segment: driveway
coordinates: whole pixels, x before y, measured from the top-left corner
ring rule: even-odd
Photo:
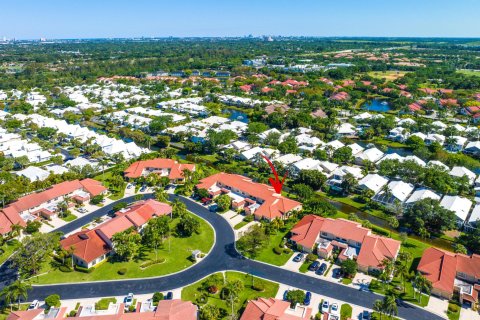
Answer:
[[[157,291],[165,291],[189,285],[213,273],[228,270],[232,270],[250,274],[276,282],[327,296],[331,299],[335,299],[357,305],[363,308],[371,308],[375,300],[383,298],[382,296],[372,293],[361,292],[353,288],[336,284],[319,278],[315,278],[282,268],[245,258],[236,251],[233,230],[226,220],[217,213],[213,213],[199,204],[187,198],[174,195],[169,195],[170,200],[178,199],[186,204],[188,210],[209,222],[215,230],[216,242],[209,255],[199,263],[184,271],[166,276],[152,278],[82,283],[75,283],[39,286],[34,286],[28,298],[43,300],[47,296],[53,293],[57,293],[64,299],[77,299],[110,296],[118,296],[130,292],[138,294],[145,294]],[[400,303],[398,308],[400,317],[407,319],[424,320],[436,320],[442,318],[425,310],[406,303]],[[103,216],[112,210],[113,204],[109,204],[98,210],[80,218],[58,229],[66,234],[86,224],[97,217]],[[134,196],[119,200],[130,203],[135,201]],[[145,194],[143,198],[153,198],[153,194]],[[4,275],[0,269],[0,279]],[[3,267],[8,267],[6,263]]]

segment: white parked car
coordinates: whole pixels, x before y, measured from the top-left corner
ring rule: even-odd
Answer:
[[[335,315],[339,315],[339,311],[338,304],[336,303],[332,303],[331,308],[331,314]]]
[[[39,306],[39,301],[37,300],[33,300],[31,304],[29,306],[27,310],[37,309]]]
[[[134,298],[134,297],[133,293],[129,293],[125,298],[124,301],[126,309],[127,308],[131,306],[133,302]]]

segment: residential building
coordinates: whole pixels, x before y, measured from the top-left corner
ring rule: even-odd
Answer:
[[[26,221],[34,220],[40,217],[47,219],[51,217],[56,216],[58,204],[67,200],[71,206],[74,201],[78,203],[83,203],[90,200],[91,197],[106,193],[107,189],[98,181],[91,179],[67,181],[55,185],[43,191],[27,195],[20,198],[0,210],[0,216],[2,212],[12,224],[18,224],[25,226]],[[8,233],[11,228],[11,224],[3,227]]]
[[[130,228],[133,228],[140,233],[149,220],[155,217],[172,214],[172,206],[150,199],[137,202],[128,208],[118,211],[113,218],[91,230],[82,230],[67,237],[60,241],[62,247],[66,250],[73,250],[73,260],[75,264],[86,268],[90,268],[104,260],[115,249],[111,239],[115,234],[126,230]]]
[[[459,178],[461,178],[465,176],[467,177],[470,184],[471,185],[473,185],[475,181],[476,177],[476,174],[470,170],[464,167],[458,166],[456,166],[452,168],[449,173],[450,175]]]
[[[446,209],[454,212],[457,217],[460,224],[465,222],[472,206],[472,202],[468,199],[460,196],[454,196],[446,195],[441,199],[440,205]]]
[[[135,320],[139,319],[146,320],[198,320],[198,307],[189,301],[184,301],[177,299],[172,300],[160,300],[155,308],[150,302],[138,303],[135,312],[125,312],[125,303],[118,303],[111,305],[108,310],[95,310],[95,305],[87,306],[82,306],[77,310],[77,315],[71,319],[94,320]],[[8,315],[7,320],[64,320],[67,308],[63,307],[61,308],[50,308],[49,312],[45,314],[44,309],[40,308],[23,311],[13,311]]]
[[[441,197],[441,196],[436,193],[432,190],[428,188],[417,188],[411,195],[405,203],[406,206],[412,205],[416,202],[425,199],[431,199],[435,200],[440,201]]]
[[[382,190],[371,199],[381,204],[390,209],[395,210],[398,208],[398,205],[402,206],[414,189],[413,185],[399,180],[395,180],[390,182],[387,186],[388,190]]]
[[[290,241],[302,247],[305,252],[312,252],[317,246],[317,254],[323,258],[327,258],[331,256],[334,249],[341,251],[337,258],[341,261],[348,259],[356,259],[359,269],[363,272],[369,272],[383,270],[382,261],[385,259],[395,260],[400,249],[400,242],[393,239],[379,236],[372,233],[370,229],[364,228],[360,223],[344,219],[338,219],[326,218],[313,215],[308,215],[304,217],[292,228]]]
[[[376,194],[381,191],[382,188],[387,184],[389,180],[386,178],[377,174],[369,174],[359,181],[358,186],[359,190],[366,190],[366,189],[370,190],[375,194]]]
[[[287,218],[290,212],[301,210],[302,204],[296,201],[287,198],[275,192],[273,188],[265,184],[255,183],[250,179],[240,175],[224,173],[218,173],[209,177],[202,179],[196,189],[206,189],[212,197],[222,194],[226,194],[232,198],[232,209],[244,209],[247,214],[253,214],[256,219],[263,219],[272,220],[276,218],[284,219]]]
[[[195,164],[183,164],[171,159],[167,159],[157,158],[155,159],[139,161],[132,163],[124,172],[125,177],[130,178],[136,178],[148,176],[150,174],[157,174],[162,177],[168,177],[172,183],[176,183],[184,181],[184,170],[187,170],[191,172],[195,171]]]
[[[373,163],[375,163],[381,159],[384,155],[384,153],[378,149],[374,147],[373,148],[367,149],[359,153],[355,156],[355,163],[358,165],[363,165],[364,160],[365,161],[369,161]]]
[[[446,299],[451,299],[455,293],[458,293],[461,305],[465,303],[472,305],[478,302],[478,294],[480,290],[480,255],[475,255],[470,256],[449,252],[433,247],[429,247],[424,252],[418,265],[417,270],[427,278],[432,284],[432,294],[439,296]]]
[[[311,318],[312,313],[312,309],[308,307],[297,305],[292,309],[290,306],[290,302],[271,298],[259,298],[256,300],[250,300],[245,308],[240,320],[307,320]]]

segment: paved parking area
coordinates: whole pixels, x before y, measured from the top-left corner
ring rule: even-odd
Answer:
[[[312,308],[312,315],[314,315],[318,312],[320,312],[320,309],[322,300],[327,300],[331,306],[333,303],[337,303],[340,311],[341,305],[346,302],[340,300],[332,299],[325,295],[321,295],[313,293],[312,296],[310,305],[308,307]],[[352,307],[352,319],[358,320],[361,319],[361,313],[365,310],[372,312],[372,310],[361,307],[356,305],[350,304]],[[297,289],[280,283],[279,290],[274,298],[279,299],[283,299],[284,292],[287,290]]]
[[[480,319],[480,315],[478,311],[474,311],[470,308],[462,307],[461,310],[460,315],[460,319],[476,320]],[[447,310],[446,308],[445,310]],[[448,306],[448,303],[447,304]]]

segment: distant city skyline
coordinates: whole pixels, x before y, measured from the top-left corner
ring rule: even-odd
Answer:
[[[339,2],[329,2],[318,0],[287,1],[283,0],[241,1],[186,0],[180,1],[163,1],[143,0],[135,1],[119,0],[115,1],[109,0],[100,1],[86,0],[75,2],[55,0],[43,1],[24,0],[2,3],[2,19],[0,19],[0,37],[23,39],[121,38],[142,37],[234,37],[250,35],[343,37],[480,37],[480,29],[478,25],[478,12],[480,12],[480,1],[470,0],[406,0],[399,2],[380,0],[346,0]]]

